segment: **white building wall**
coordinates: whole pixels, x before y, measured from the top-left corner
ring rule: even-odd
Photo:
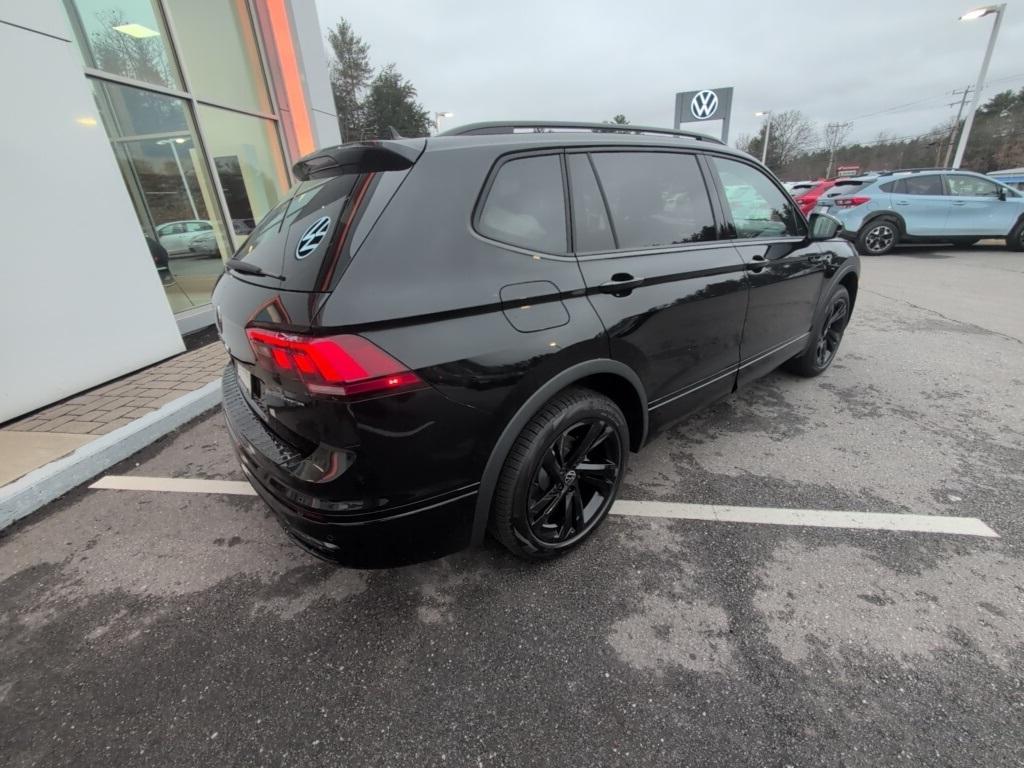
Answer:
[[[85,78],[77,58],[57,0],[0,0],[0,84],[5,118],[0,153],[0,207],[4,222],[0,235],[0,326],[4,340],[0,347],[0,423],[182,351],[184,347]]]
[[[295,46],[303,81],[316,147],[334,146],[341,142],[340,128],[333,98],[325,49],[325,33],[320,21],[314,0],[290,0],[288,5]]]

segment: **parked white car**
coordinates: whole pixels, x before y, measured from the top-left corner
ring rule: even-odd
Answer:
[[[170,256],[190,255],[190,243],[196,236],[206,233],[213,233],[213,224],[207,220],[182,220],[167,223],[157,226],[156,231],[159,242],[167,251]]]

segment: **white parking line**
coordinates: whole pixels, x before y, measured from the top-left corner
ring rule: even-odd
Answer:
[[[612,514],[638,516],[740,523],[921,532],[999,538],[998,534],[978,518],[928,515],[876,513],[777,508],[766,508],[619,500],[611,509]]]
[[[970,517],[856,512],[802,509],[745,507],[641,501],[618,500],[610,512],[617,515],[740,523],[918,532],[998,538],[998,534],[979,519]],[[255,496],[256,492],[248,482],[204,479],[107,475],[89,486],[95,489],[220,494]]]
[[[239,495],[255,496],[256,492],[247,481],[235,481],[183,478],[169,478],[138,476],[119,476],[109,475],[101,478],[91,485],[90,488],[99,489],[196,493],[205,493]]]

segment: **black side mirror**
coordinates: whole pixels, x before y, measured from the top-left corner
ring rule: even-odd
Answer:
[[[1005,188],[1000,187],[998,191],[998,197],[1001,201],[1005,201],[1007,198],[1007,193]]]
[[[810,241],[823,241],[832,239],[836,237],[842,227],[842,223],[834,217],[828,214],[815,212],[811,214],[809,221],[810,225]]]

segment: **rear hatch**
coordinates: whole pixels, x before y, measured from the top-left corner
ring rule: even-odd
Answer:
[[[218,331],[233,360],[224,382],[226,403],[237,409],[234,422],[247,442],[300,478],[340,459],[315,455],[319,445],[342,446],[353,441],[354,422],[333,405],[337,398],[362,397],[423,388],[418,377],[377,347],[358,335],[330,333],[317,325],[318,312],[425,147],[425,139],[352,144],[321,151],[299,161],[294,169],[299,181],[287,197],[260,222],[231,261],[213,293]]]
[[[813,211],[822,213],[829,212],[836,207],[836,198],[844,197],[855,195],[858,190],[877,180],[873,178],[853,178],[837,180],[834,186],[824,192],[815,202]]]
[[[359,221],[379,215],[425,147],[424,139],[349,144],[320,151],[302,159],[294,167],[295,174],[300,180],[285,199],[262,219],[228,265],[229,271],[248,282],[287,291],[327,292],[344,266],[343,259],[353,254],[370,228],[358,228]]]

